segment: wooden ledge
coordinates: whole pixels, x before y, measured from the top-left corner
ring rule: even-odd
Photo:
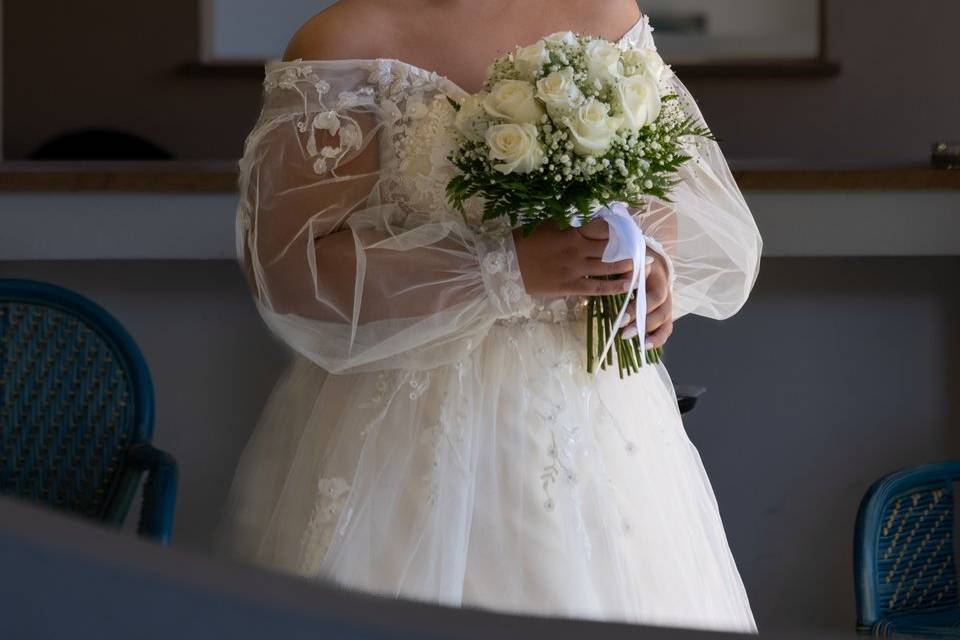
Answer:
[[[0,162],[0,192],[152,192],[231,193],[237,190],[238,162],[226,161],[86,162],[46,162],[16,161]],[[960,170],[937,169],[918,166],[827,169],[807,169],[742,167],[735,170],[734,175],[741,189],[747,191],[917,191],[960,189]]]

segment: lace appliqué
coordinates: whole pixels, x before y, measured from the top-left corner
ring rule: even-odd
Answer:
[[[303,115],[296,123],[297,130],[305,136],[304,149],[316,173],[322,175],[334,170],[353,153],[362,149],[363,133],[358,121],[346,114],[351,110],[375,104],[375,93],[373,87],[363,86],[353,91],[341,91],[332,102],[328,95],[331,90],[330,83],[320,78],[310,64],[299,60],[268,70],[264,82],[264,92],[291,91],[298,93],[303,101]]]
[[[438,418],[423,428],[420,437],[420,444],[425,447],[430,462],[421,479],[426,489],[428,506],[436,507],[442,491],[441,479],[446,477],[449,481],[451,471],[458,470],[463,478],[471,474],[467,452],[467,428],[470,418],[468,407],[456,398],[463,398],[471,375],[470,360],[466,359],[452,364],[452,374],[455,378],[455,384],[448,384],[440,401],[441,407]]]
[[[358,404],[358,409],[379,409],[389,400],[395,387],[392,372],[380,372],[377,378],[374,394],[367,400]]]
[[[394,400],[402,398],[405,393],[410,401],[417,401],[427,392],[431,383],[431,373],[423,371],[407,371],[398,369],[379,372],[372,395],[367,399],[357,404],[358,409],[371,411],[375,412],[363,428],[357,432],[358,437],[365,438],[375,429],[379,427],[385,414]]]
[[[417,371],[389,370],[382,372],[378,375],[374,393],[369,399],[357,405],[359,409],[380,409],[390,402],[398,393],[404,384],[409,386],[408,396],[410,400],[417,400],[427,391],[430,385],[430,372]]]
[[[302,560],[302,570],[309,574],[316,574],[331,543],[342,513],[349,497],[350,485],[341,477],[321,477],[318,482],[317,501],[306,529],[301,539]]]
[[[432,219],[441,219],[450,215],[450,207],[446,198],[446,185],[458,172],[449,159],[456,141],[453,131],[455,112],[449,102],[445,90],[449,88],[449,81],[435,73],[394,60],[382,59],[367,62],[368,81],[376,90],[378,104],[387,128],[387,137],[392,148],[397,166],[382,187],[387,198],[399,204],[411,213],[425,214]],[[483,214],[478,201],[468,203],[466,218],[468,223],[479,222]]]
[[[513,238],[509,231],[502,228],[489,228],[480,230],[477,234],[478,251],[482,276],[487,290],[501,318],[524,315],[534,308],[535,302],[525,291],[513,243]]]
[[[431,382],[431,373],[428,371],[411,371],[405,372],[404,379],[409,388],[408,395],[409,400],[413,401],[417,401],[426,393],[430,386]]]
[[[543,469],[541,475],[542,487],[545,498],[543,505],[547,511],[552,511],[557,507],[551,489],[561,477],[572,483],[576,482],[576,476],[561,458],[557,444],[556,433],[550,429],[550,443],[547,449],[547,454],[549,462]]]
[[[435,94],[428,104],[421,94],[415,94],[407,100],[404,121],[407,125],[399,129],[394,139],[398,160],[398,175],[406,201],[414,210],[425,213],[435,219],[450,215],[450,207],[446,200],[446,186],[457,173],[456,167],[448,159],[454,148],[454,138],[449,133],[455,113],[443,94]]]
[[[263,83],[264,92],[268,94],[275,90],[297,91],[306,98],[304,91],[304,85],[312,86],[317,92],[319,98],[330,89],[329,83],[319,78],[312,66],[300,59],[272,68],[268,68]]]
[[[552,491],[553,486],[561,479],[572,485],[578,481],[574,470],[575,462],[582,448],[580,428],[569,424],[565,404],[558,397],[555,402],[541,409],[534,408],[533,412],[544,424],[549,440],[546,450],[547,464],[542,468],[541,478],[544,497],[544,508],[551,512],[555,507],[555,498]],[[565,352],[557,360],[557,366],[564,366],[570,358]]]

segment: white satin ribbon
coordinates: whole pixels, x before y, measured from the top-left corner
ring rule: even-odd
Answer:
[[[634,265],[630,291],[635,292],[636,310],[634,321],[642,347],[645,351],[646,291],[636,291],[641,282],[645,283],[646,261],[646,238],[625,204],[620,202],[613,202],[594,211],[587,221],[602,219],[608,223],[610,233],[607,246],[602,257],[603,262],[610,263],[631,259]],[[629,304],[629,297],[620,310],[617,320],[598,361],[603,362],[614,343]],[[584,221],[576,215],[570,224],[575,227],[581,227]],[[599,372],[599,366],[594,374]]]

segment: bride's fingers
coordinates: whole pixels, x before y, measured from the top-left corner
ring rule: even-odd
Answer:
[[[629,293],[631,284],[631,280],[627,278],[619,277],[612,279],[602,278],[580,277],[570,284],[571,290],[568,295],[577,295],[593,297],[598,296],[608,296]]]
[[[625,339],[629,339],[626,334],[630,330],[631,326],[634,330],[634,335],[636,335],[635,319],[636,317],[636,302],[632,301],[628,305],[624,318],[621,324],[620,337]]]
[[[578,232],[585,238],[592,240],[601,240],[605,241],[609,239],[609,227],[606,221],[597,219],[591,222],[578,229]]]
[[[664,325],[670,323],[672,316],[672,302],[668,301],[649,313],[647,315],[645,328],[647,333],[652,333],[658,330]]]
[[[647,297],[647,309],[649,313],[661,307],[669,301],[669,295],[667,287],[665,283],[657,283],[652,286],[648,282]]]
[[[649,290],[647,296],[646,318],[643,323],[647,332],[651,331],[661,326],[672,315],[672,305],[667,304],[669,300],[652,305]],[[620,337],[627,340],[637,337],[638,333],[635,320],[636,316],[636,292],[633,292],[625,317],[621,324]],[[648,257],[648,261],[646,273],[650,275],[652,268],[652,258]],[[652,321],[654,326],[650,325]]]
[[[633,261],[629,259],[617,262],[607,263],[595,258],[588,260],[587,267],[587,271],[585,275],[594,277],[607,276],[622,276],[628,279],[632,279],[633,271]]]
[[[580,241],[583,243],[583,255],[589,259],[601,259],[605,253],[608,242],[607,240],[584,239]]]
[[[655,331],[647,335],[645,348],[659,348],[664,346],[672,334],[674,325],[672,321],[663,324]]]
[[[628,293],[636,294],[631,288],[633,277],[632,269],[622,273],[600,274],[596,276],[583,274],[585,276],[577,278],[571,295],[597,296],[604,295],[614,295]],[[598,260],[593,267],[597,269],[602,269],[602,265],[612,265],[615,271],[624,268],[621,266],[628,262],[632,268],[632,260],[615,263],[604,263]],[[652,262],[647,261],[646,276],[650,275]]]
[[[648,310],[653,310],[658,308],[667,302],[669,298],[669,286],[667,277],[665,272],[662,269],[653,275],[649,269],[647,275],[646,289]]]

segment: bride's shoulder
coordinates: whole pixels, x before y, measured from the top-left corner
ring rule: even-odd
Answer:
[[[385,35],[389,33],[391,25],[389,7],[376,0],[340,0],[328,8],[314,15],[296,30],[289,42],[283,56],[284,62],[298,59],[311,60],[373,58],[375,53],[371,49],[372,43],[382,42]]]

